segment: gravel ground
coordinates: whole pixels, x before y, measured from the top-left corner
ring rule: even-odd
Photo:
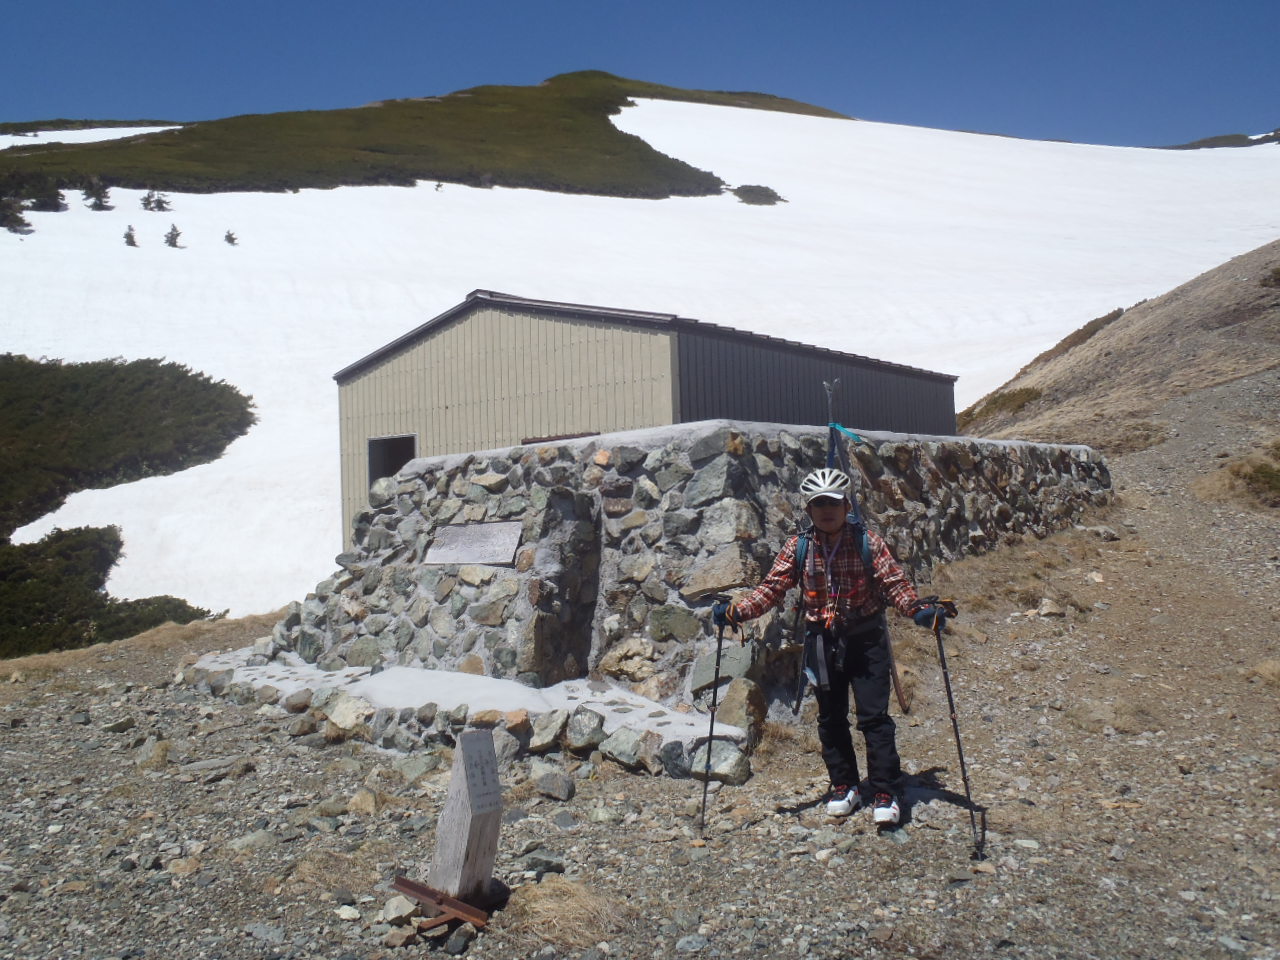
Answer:
[[[475,940],[446,926],[434,939],[383,917],[396,871],[425,881],[449,765],[424,772],[403,756],[355,743],[309,745],[284,714],[224,702],[169,683],[182,659],[238,640],[188,629],[163,647],[139,640],[5,665],[0,684],[0,958],[393,958],[456,950],[476,959],[627,957],[1280,957],[1279,679],[1265,665],[1277,659],[1279,511],[1194,496],[1190,484],[1273,435],[1280,418],[1280,376],[1274,371],[1173,402],[1158,417],[1172,432],[1159,446],[1112,461],[1120,503],[1089,522],[1116,532],[1080,529],[941,568],[931,589],[957,596],[963,611],[947,647],[974,799],[984,808],[986,860],[977,861],[942,685],[927,632],[898,626],[899,657],[916,684],[911,715],[899,718],[899,742],[911,779],[905,826],[879,833],[864,812],[843,820],[827,818],[818,800],[825,787],[811,729],[771,724],[748,784],[712,793],[704,837],[698,829],[699,783],[639,776],[577,758],[554,758],[575,776],[576,796],[565,802],[538,795],[522,763],[505,770],[506,808],[496,872],[513,893]],[[1047,597],[1064,615],[1034,614]],[[250,623],[239,643],[264,632]]]

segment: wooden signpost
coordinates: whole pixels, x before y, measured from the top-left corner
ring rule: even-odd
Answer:
[[[458,738],[448,796],[437,825],[437,839],[430,877],[430,885],[452,897],[473,903],[486,901],[497,849],[502,809],[501,788],[491,730],[464,730]]]
[[[392,883],[393,888],[418,901],[437,913],[437,923],[457,919],[483,927],[489,915],[476,904],[489,905],[490,888],[501,822],[502,802],[496,754],[491,730],[465,730],[458,738],[447,799],[437,824],[437,841],[428,886],[399,876]]]

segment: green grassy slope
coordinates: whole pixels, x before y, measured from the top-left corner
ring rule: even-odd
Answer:
[[[683,90],[590,71],[557,76],[533,87],[483,86],[439,97],[392,101],[351,109],[239,116],[128,139],[81,145],[21,145],[0,153],[0,173],[48,173],[67,186],[77,186],[86,176],[97,175],[106,185],[190,192],[265,191],[371,184],[410,184],[419,180],[534,188],[561,192],[651,198],[716,194],[724,185],[718,177],[655,151],[640,139],[617,130],[608,119],[635,96],[839,117],[831,111],[763,94]]]

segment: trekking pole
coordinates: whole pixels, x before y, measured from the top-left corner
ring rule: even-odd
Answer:
[[[941,632],[942,628],[940,615],[935,608],[932,628],[937,643],[939,659],[943,675],[952,724],[974,841],[974,852],[971,859],[982,861],[986,858],[983,850],[985,834],[985,810],[983,814],[983,830],[980,836],[975,814],[975,806],[972,799],[970,784],[962,746],[957,715]]]
[[[827,396],[828,422],[828,435],[827,468],[833,468],[837,466],[836,441],[836,433],[833,424],[835,423],[833,409],[834,393],[840,382],[839,377],[829,381],[822,381]]]
[[[717,637],[715,665],[714,669],[709,729],[706,745],[706,753],[700,814],[699,819],[699,836],[705,833],[705,817],[711,766],[711,755],[714,733],[715,717],[718,705],[718,689],[720,674],[724,627],[723,625],[717,625]],[[713,603],[730,602],[726,595],[716,595],[712,597]]]

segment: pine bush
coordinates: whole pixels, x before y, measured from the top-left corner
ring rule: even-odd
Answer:
[[[218,458],[229,443],[246,432],[255,421],[251,400],[228,384],[161,360],[108,360],[74,364],[5,354],[0,356],[0,496],[0,657],[10,657],[122,639],[170,620],[184,623],[209,616],[210,612],[168,595],[128,601],[108,597],[103,586],[123,547],[116,527],[56,530],[37,543],[17,545],[7,542],[12,531],[58,508],[71,493],[174,472]]]
[[[30,224],[24,216],[21,202],[17,198],[6,196],[0,196],[0,227],[15,233],[29,232],[31,228]]]
[[[256,423],[251,399],[223,381],[215,381],[180,364],[148,359],[128,362],[118,359],[84,363],[40,362],[19,355],[1,354],[0,363],[0,461],[0,538],[54,510],[73,492],[172,473],[219,458],[225,447]]]
[[[772,205],[782,202],[787,202],[775,191],[769,187],[761,185],[743,185],[732,189],[733,193],[741,202],[752,205]]]
[[[85,181],[82,191],[85,202],[89,204],[90,209],[96,211],[104,211],[112,209],[109,200],[109,190],[98,177],[90,177]]]
[[[0,543],[0,659],[85,646],[91,643],[123,639],[170,620],[184,624],[210,616],[208,611],[167,595],[128,602],[109,597],[103,589],[109,573],[120,557],[123,545],[119,530],[114,527],[55,530],[37,543],[18,545]]]

